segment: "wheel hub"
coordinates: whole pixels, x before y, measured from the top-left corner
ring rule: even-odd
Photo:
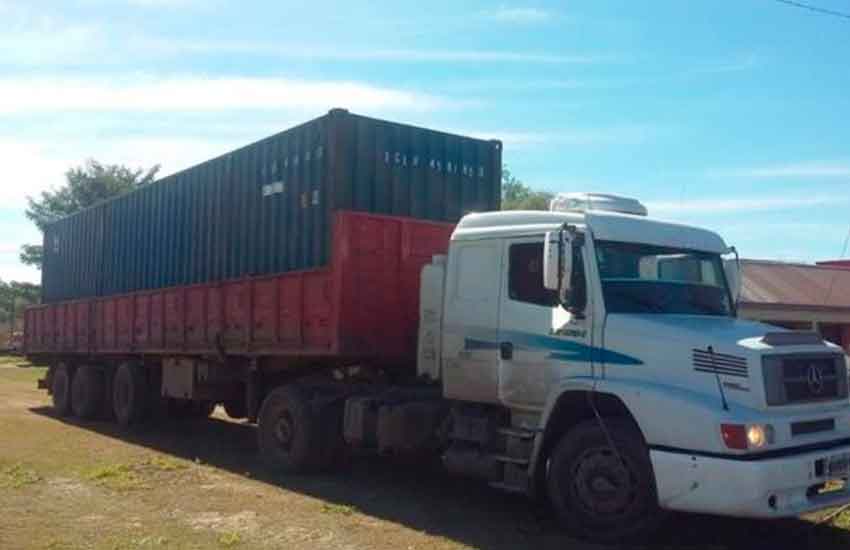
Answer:
[[[283,413],[275,425],[274,434],[277,441],[282,448],[286,450],[290,450],[294,435],[294,428],[292,420],[288,413]]]
[[[607,448],[588,449],[579,459],[573,472],[572,488],[579,504],[592,514],[610,519],[626,514],[636,499],[637,489],[636,480],[628,465],[621,462],[619,457]]]

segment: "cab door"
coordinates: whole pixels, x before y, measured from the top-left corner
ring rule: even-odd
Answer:
[[[581,311],[570,311],[558,303],[556,293],[543,288],[543,235],[506,241],[503,255],[505,266],[503,274],[499,322],[499,394],[500,402],[509,407],[534,411],[543,409],[549,389],[557,380],[570,376],[589,376],[592,372],[592,337],[586,300]],[[578,248],[574,257],[575,272],[579,275],[573,277],[575,295],[586,294],[584,287],[584,266],[582,248]]]
[[[485,403],[498,403],[499,371],[498,322],[501,285],[503,241],[495,239],[453,242],[450,248],[444,310],[442,354],[443,391],[445,398]]]

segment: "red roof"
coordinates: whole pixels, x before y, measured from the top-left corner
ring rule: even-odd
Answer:
[[[841,259],[837,260],[832,260],[822,261],[816,262],[817,265],[835,267],[839,267],[847,269],[850,269],[850,259]]]
[[[756,305],[760,305],[843,310],[850,310],[850,265],[845,266],[818,265],[746,259],[741,261],[743,274],[742,281],[741,302]]]

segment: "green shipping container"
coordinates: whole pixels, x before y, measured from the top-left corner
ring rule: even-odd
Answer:
[[[131,193],[100,204],[50,225],[44,234],[43,300],[52,302],[313,268],[327,265],[333,210],[343,209],[452,222],[469,212],[500,209],[501,142],[485,141],[356,115],[336,108],[324,116],[167,177]]]

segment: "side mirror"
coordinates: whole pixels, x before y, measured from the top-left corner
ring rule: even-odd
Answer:
[[[741,266],[738,254],[734,247],[730,247],[728,253],[734,254],[733,258],[724,259],[723,264],[726,278],[729,285],[733,301],[737,304],[740,298],[742,283],[742,279]]]
[[[564,301],[570,290],[572,267],[572,252],[571,243],[568,238],[568,234],[564,229],[557,231],[547,232],[545,235],[543,261],[543,285],[546,289],[558,292],[559,298]]]

